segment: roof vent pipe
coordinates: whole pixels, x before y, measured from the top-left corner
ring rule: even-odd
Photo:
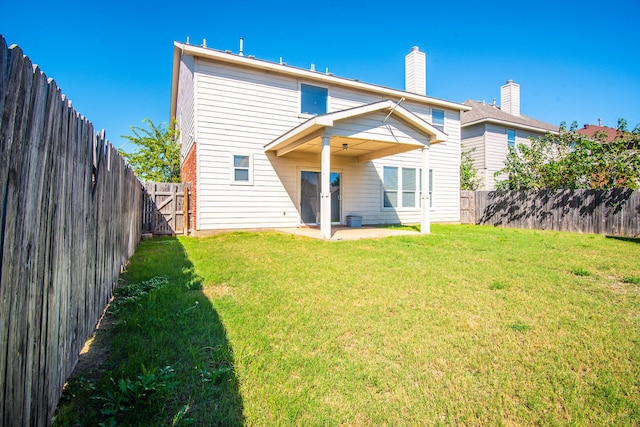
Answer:
[[[207,47],[206,42],[206,38],[203,38],[203,40],[202,47],[206,48]]]
[[[239,54],[240,56],[244,56],[244,38],[242,37],[240,37],[239,42],[240,47],[239,50]]]

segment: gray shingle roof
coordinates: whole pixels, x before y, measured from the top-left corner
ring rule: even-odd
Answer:
[[[464,127],[467,125],[478,123],[485,121],[496,121],[509,123],[514,127],[523,126],[537,128],[543,131],[549,131],[558,132],[558,127],[536,119],[521,115],[515,116],[503,111],[498,107],[491,104],[487,104],[478,101],[468,100],[463,104],[473,107],[471,111],[461,113],[461,126]]]

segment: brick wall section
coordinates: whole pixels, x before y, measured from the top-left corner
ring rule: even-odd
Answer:
[[[189,210],[190,208],[189,226],[190,230],[196,230],[196,222],[195,222],[197,207],[197,181],[196,144],[194,143],[191,149],[182,163],[181,168],[181,181],[184,183],[191,183],[191,188],[189,194]]]

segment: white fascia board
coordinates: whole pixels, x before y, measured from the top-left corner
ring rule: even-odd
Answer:
[[[269,151],[276,150],[292,142],[292,141],[313,133],[327,126],[332,126],[334,122],[326,120],[320,120],[320,124],[318,118],[312,118],[290,130],[273,141],[264,146],[264,151]]]
[[[470,111],[471,107],[463,104],[439,99],[376,85],[343,78],[308,70],[248,57],[197,46],[174,42],[174,48],[185,54],[244,67],[262,70],[279,74],[292,76],[298,78],[321,82],[325,84],[345,87],[363,91],[376,93],[387,97],[399,99],[403,97],[408,100],[441,107],[459,111]]]

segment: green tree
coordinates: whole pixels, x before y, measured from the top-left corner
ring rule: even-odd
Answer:
[[[461,153],[460,176],[460,186],[461,190],[475,190],[479,187],[480,183],[480,178],[478,177],[478,173],[473,164],[472,154],[475,150],[475,147],[472,150]]]
[[[155,182],[180,182],[180,147],[176,140],[179,132],[165,123],[155,125],[150,119],[146,118],[142,121],[147,124],[148,129],[131,126],[132,135],[122,135],[138,148],[134,153],[128,153],[119,148],[119,152],[132,167],[140,180]]]
[[[577,125],[575,121],[568,130],[563,122],[557,135],[549,133],[538,138],[531,139],[529,145],[519,144],[516,149],[510,149],[503,169],[497,172],[495,176],[504,174],[508,179],[497,182],[497,188],[503,190],[542,189],[596,189],[625,188],[638,189],[640,182],[640,126],[629,132],[624,118],[618,121],[618,131],[615,140],[608,143],[606,133],[603,132],[592,137],[576,133]]]

